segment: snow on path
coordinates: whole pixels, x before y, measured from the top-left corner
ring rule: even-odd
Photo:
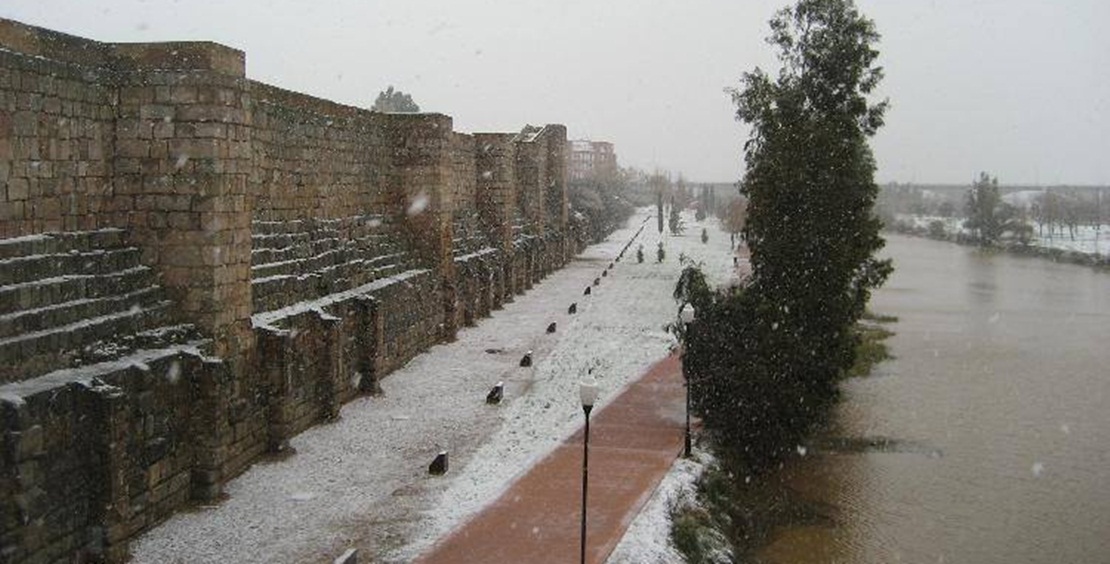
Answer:
[[[258,463],[226,486],[228,499],[219,505],[179,514],[132,543],[133,563],[327,562],[354,545],[370,561],[407,561],[494,499],[503,489],[581,424],[576,385],[591,367],[602,389],[600,405],[665,353],[673,341],[662,326],[674,318],[677,309],[671,294],[680,269],[679,253],[703,262],[712,283],[723,283],[734,277],[728,235],[718,229],[715,218],[696,224],[688,214],[686,234],[677,238],[665,234],[667,258],[661,265],[654,262],[658,234],[650,209],[643,209],[604,242],[594,246],[476,327],[460,330],[456,342],[435,346],[382,380],[383,396],[356,399],[343,407],[339,421],[307,430],[290,441],[296,454],[280,461]],[[639,239],[589,297],[582,290],[601,274],[646,218],[650,217]],[[428,477],[426,466],[440,449],[450,451],[451,471],[444,477]],[[506,399],[499,407],[483,403],[488,388],[501,379],[506,382]],[[535,350],[534,368],[518,368],[519,358],[528,350]],[[637,265],[634,252],[642,242],[646,261]],[[699,241],[702,226],[709,227],[709,244]],[[543,331],[552,320],[559,324],[555,334]],[[567,307],[577,301],[578,315],[568,315]]]

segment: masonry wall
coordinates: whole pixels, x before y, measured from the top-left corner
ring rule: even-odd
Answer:
[[[253,143],[251,194],[255,219],[267,220],[293,220],[307,217],[335,219],[365,214],[388,215],[396,212],[400,204],[390,193],[391,158],[385,126],[387,116],[281,89],[258,82],[251,82]]]
[[[0,562],[124,561],[129,540],[194,501],[218,499],[225,483],[265,456],[288,451],[290,438],[312,425],[338,417],[342,404],[361,394],[378,393],[380,380],[435,343],[452,339],[460,326],[473,324],[568,260],[563,126],[527,127],[519,134],[455,133],[450,116],[435,114],[379,114],[247,80],[243,52],[210,43],[110,44],[87,40],[0,19],[0,351],[11,354],[0,377]],[[49,279],[60,264],[68,268],[63,279]]]
[[[126,224],[127,202],[118,202],[112,198],[112,176],[111,157],[114,153],[114,89],[104,83],[105,71],[80,64],[82,51],[94,61],[99,52],[94,42],[56,44],[48,38],[39,43],[30,39],[20,29],[0,21],[0,44],[21,46],[26,52],[0,51],[0,181],[4,186],[0,198],[0,238],[49,231],[76,230]],[[34,55],[49,55],[55,50],[75,51],[76,60],[55,60]]]

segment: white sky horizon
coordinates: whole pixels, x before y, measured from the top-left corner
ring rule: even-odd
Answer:
[[[410,0],[405,2],[336,0],[325,5],[285,0],[91,0],[78,3],[62,0],[6,0],[0,7],[0,17],[101,41],[214,41],[246,52],[248,78],[362,108],[370,106],[378,92],[390,85],[411,95],[423,110],[451,115],[457,131],[518,131],[524,124],[563,123],[570,137],[614,142],[621,166],[668,170],[695,182],[730,182],[741,176],[747,128],[733,119],[735,110],[725,88],[737,85],[742,74],[758,65],[772,72],[776,67],[773,48],[765,43],[767,21],[786,1],[669,0],[648,5],[631,0],[585,1]],[[878,46],[886,76],[878,95],[892,101],[886,125],[873,140],[878,183],[968,184],[983,170],[1007,185],[1110,185],[1110,37],[1100,29],[1110,18],[1110,3],[1100,0],[1041,1],[1009,0],[890,2],[859,0],[857,5],[883,36]]]

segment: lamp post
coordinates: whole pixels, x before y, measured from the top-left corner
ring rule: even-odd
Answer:
[[[688,458],[692,452],[692,445],[690,425],[690,382],[688,373],[684,362],[682,368],[685,387],[685,425],[684,448],[684,456]],[[688,342],[688,335],[690,326],[695,319],[696,313],[694,306],[689,303],[685,303],[681,309],[679,314],[680,320],[683,324],[683,340]],[[684,349],[683,355],[687,354]],[[682,343],[685,347],[686,342]]]
[[[589,417],[599,393],[598,386],[592,376],[588,376],[586,380],[580,382],[579,390],[581,403],[585,417],[583,470],[582,483],[581,543],[580,548],[580,564],[585,564],[586,560],[587,518],[588,465],[589,439]]]

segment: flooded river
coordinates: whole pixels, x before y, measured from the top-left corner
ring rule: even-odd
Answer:
[[[871,378],[851,380],[826,434],[782,471],[785,482],[821,516],[778,531],[758,559],[768,562],[841,562],[1110,563],[1110,273],[1038,259],[982,254],[973,249],[928,240],[889,236],[886,253],[896,260],[896,272],[871,303],[875,312],[899,317],[890,327],[896,334],[888,342],[896,359],[883,364]]]

